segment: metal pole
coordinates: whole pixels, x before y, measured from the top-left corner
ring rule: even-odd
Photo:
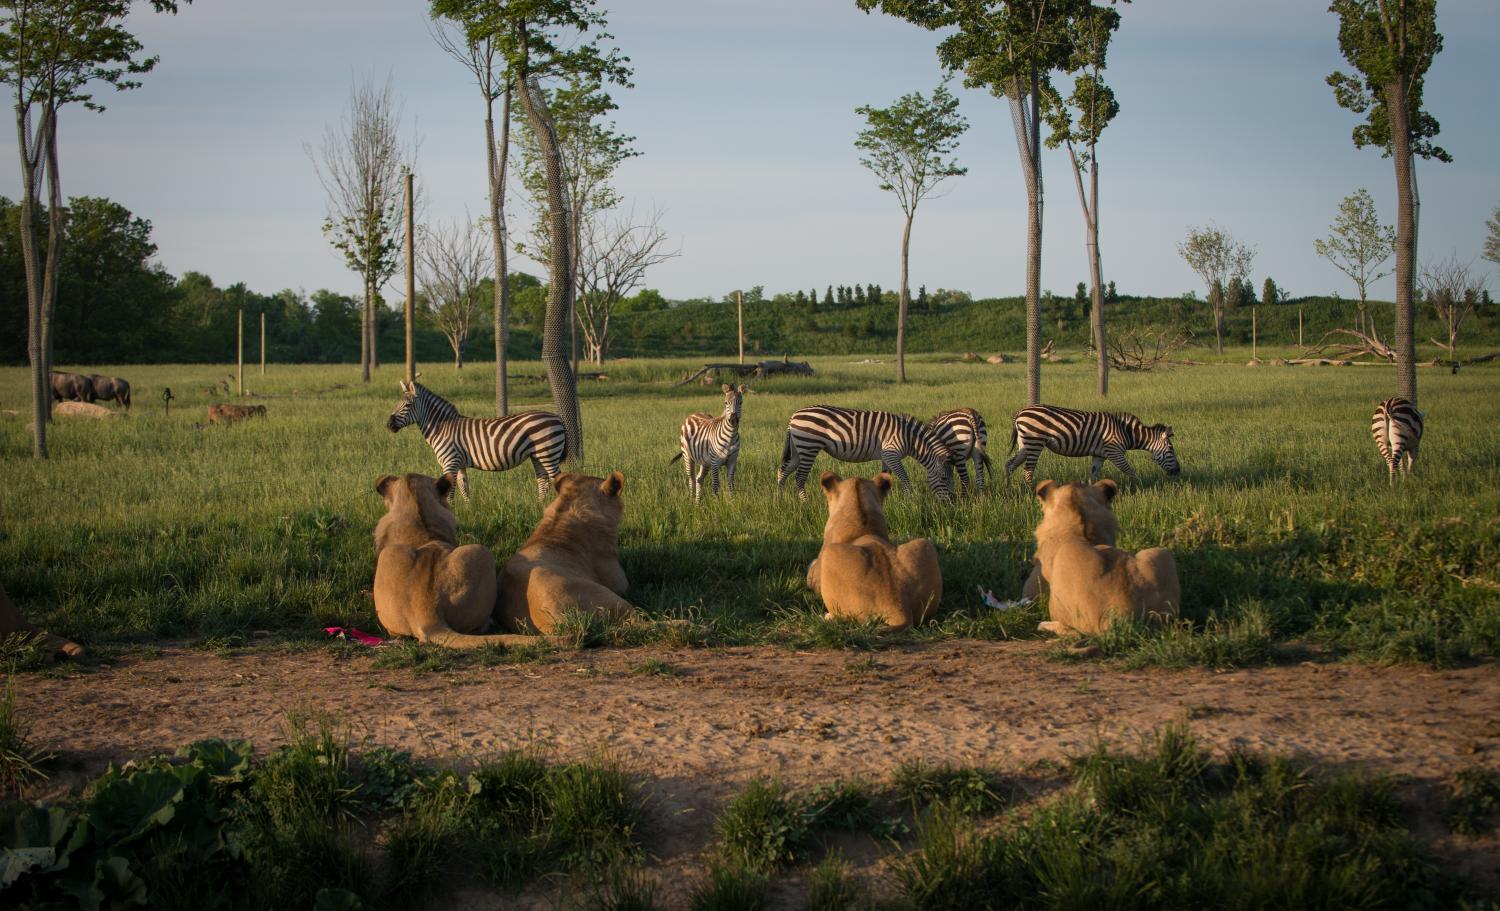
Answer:
[[[265,315],[264,310],[260,315],[260,335],[261,345],[260,374],[264,377],[266,368],[266,338]]]
[[[1252,359],[1256,359],[1258,355],[1258,331],[1257,308],[1252,307]]]
[[[243,308],[239,308],[238,313],[237,356],[237,371],[236,375],[238,392],[239,397],[243,397],[244,393],[243,382]]]
[[[405,178],[405,215],[406,283],[405,326],[406,361],[406,379],[408,383],[414,383],[416,376],[414,341],[414,308],[415,286],[414,258],[414,177],[409,170]]]
[[[744,338],[743,315],[743,307],[742,292],[736,291],[737,310],[738,318],[738,357],[740,365],[744,363]]]

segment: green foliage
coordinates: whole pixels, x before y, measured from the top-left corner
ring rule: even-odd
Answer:
[[[761,911],[766,908],[769,879],[766,873],[743,866],[714,861],[710,865],[703,879],[693,886],[690,893],[689,908],[693,911]]]
[[[886,109],[864,105],[855,110],[864,117],[867,125],[857,136],[854,146],[863,153],[860,162],[880,180],[880,189],[895,193],[904,212],[910,217],[921,201],[946,179],[968,173],[951,157],[969,124],[958,112],[958,99],[941,83],[933,92],[930,100],[917,91],[903,96]],[[868,295],[856,288],[856,303],[864,303]],[[875,296],[869,303],[879,303],[879,295]]]
[[[1315,252],[1328,260],[1353,280],[1361,303],[1366,299],[1368,285],[1388,275],[1389,271],[1376,271],[1395,251],[1396,233],[1393,227],[1381,224],[1372,197],[1362,186],[1341,201],[1338,216],[1330,227],[1331,235],[1327,238],[1314,241]]]
[[[1487,232],[1483,246],[1483,258],[1493,263],[1500,264],[1500,206],[1497,206],[1489,219],[1485,221]]]
[[[1494,830],[1500,815],[1500,772],[1478,765],[1465,768],[1456,773],[1449,784],[1447,823],[1451,831],[1470,836],[1479,836]]]
[[[867,892],[853,876],[848,865],[838,854],[830,853],[810,874],[808,882],[808,893],[804,908],[808,911],[856,911],[870,907],[870,898]]]
[[[15,669],[13,665],[6,678],[4,695],[0,699],[0,797],[11,795],[22,795],[30,784],[44,780],[48,777],[41,769],[52,757],[50,753],[34,742],[31,726],[17,710],[15,702]]]
[[[1436,30],[1436,0],[1407,0],[1393,5],[1377,0],[1332,0],[1329,10],[1339,18],[1339,41],[1341,53],[1357,73],[1355,77],[1339,71],[1326,78],[1340,106],[1368,117],[1352,131],[1355,147],[1377,146],[1388,155],[1392,152],[1391,92],[1398,93],[1405,101],[1412,154],[1448,162],[1452,156],[1430,141],[1439,133],[1439,122],[1422,108],[1424,79],[1436,55],[1442,50],[1443,38]]]
[[[895,773],[894,782],[899,794],[917,806],[938,804],[966,816],[989,814],[1004,808],[1012,800],[1011,789],[995,770],[977,767],[962,767],[945,764],[930,764],[919,759],[902,762]]]
[[[735,866],[762,871],[807,860],[822,834],[829,830],[861,831],[882,838],[892,838],[902,830],[900,821],[883,815],[871,791],[863,785],[841,781],[800,792],[789,791],[780,781],[755,780],[740,791],[726,806],[715,823],[722,855]]]

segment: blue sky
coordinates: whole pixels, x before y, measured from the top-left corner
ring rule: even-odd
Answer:
[[[139,13],[135,30],[162,62],[138,91],[110,97],[104,115],[69,109],[60,124],[64,194],[110,196],[152,222],[165,268],[208,272],[221,286],[240,280],[261,291],[327,287],[353,293],[360,287],[319,233],[325,199],[303,148],[341,116],[352,80],[389,75],[423,151],[418,175],[428,191],[428,217],[443,220],[486,211],[480,102],[466,72],[435,48],[425,28],[425,3],[399,0],[198,0],[175,18]],[[933,87],[941,77],[932,34],[887,17],[860,13],[851,0],[623,0],[605,4],[617,45],[634,60],[635,88],[617,92],[619,125],[643,154],[621,168],[618,189],[641,209],[658,208],[682,254],[647,277],[670,297],[713,296],[759,283],[771,291],[858,282],[897,286],[901,218],[897,204],[856,161],[857,108]],[[1130,293],[1175,294],[1199,285],[1175,251],[1188,226],[1213,221],[1258,249],[1254,280],[1270,275],[1295,294],[1354,293],[1346,278],[1312,252],[1345,194],[1366,185],[1385,219],[1394,222],[1393,166],[1376,151],[1352,148],[1353,115],[1336,107],[1323,78],[1341,65],[1334,21],[1322,0],[1138,0],[1125,8],[1107,72],[1123,108],[1101,145],[1102,247],[1105,276]],[[1500,5],[1491,0],[1442,0],[1438,22],[1447,44],[1429,76],[1426,101],[1455,164],[1423,163],[1421,258],[1478,256],[1485,219],[1500,201],[1500,124],[1493,90],[1500,78]],[[912,283],[991,295],[1020,293],[1024,284],[1024,191],[1006,107],[982,92],[960,92],[971,127],[958,152],[969,173],[919,210],[913,234]],[[1087,275],[1081,216],[1064,154],[1049,151],[1044,162],[1046,185],[1043,286],[1064,294]],[[0,158],[0,194],[20,194],[14,152]],[[1389,278],[1374,293],[1390,297]]]

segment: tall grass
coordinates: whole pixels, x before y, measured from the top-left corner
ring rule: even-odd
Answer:
[[[1171,480],[1136,453],[1142,479],[1116,500],[1124,547],[1171,546],[1182,577],[1186,626],[1160,635],[1112,640],[1108,653],[1143,662],[1236,664],[1264,662],[1277,642],[1309,638],[1360,660],[1444,664],[1500,653],[1500,368],[1486,365],[1421,375],[1427,434],[1413,479],[1390,487],[1367,432],[1372,405],[1393,390],[1388,368],[1193,367],[1146,374],[1116,374],[1106,403],[1092,394],[1092,367],[1081,359],[1044,368],[1045,398],[1060,404],[1125,410],[1174,425],[1183,474]],[[368,591],[375,567],[370,532],[384,507],[371,485],[381,473],[438,470],[430,450],[412,429],[392,436],[382,424],[397,400],[395,368],[362,387],[352,367],[272,367],[246,378],[270,416],[239,426],[196,428],[213,396],[201,389],[224,369],[213,366],[98,367],[130,377],[136,389],[134,414],[113,422],[54,422],[51,462],[32,462],[23,420],[0,417],[0,458],[8,477],[0,493],[0,557],[6,589],[32,619],[86,644],[128,644],[177,637],[222,640],[268,629],[283,638],[317,638],[326,624],[378,629]],[[739,492],[692,505],[680,468],[669,465],[684,414],[719,407],[715,390],[672,384],[698,361],[627,361],[611,364],[609,381],[584,383],[585,470],[627,474],[621,543],[632,599],[656,624],[574,631],[580,643],[665,640],[688,644],[776,641],[804,647],[878,647],[892,639],[854,625],[826,623],[803,578],[818,549],[826,510],[815,486],[805,504],[774,489],[786,417],[801,405],[824,402],[929,414],[967,404],[988,415],[992,453],[1003,463],[1010,414],[1023,403],[1023,373],[1019,365],[957,364],[942,356],[916,356],[906,386],[891,382],[889,365],[863,365],[841,357],[814,358],[816,377],[755,382],[745,404]],[[921,491],[887,501],[895,537],[929,536],[938,548],[945,583],[942,609],[933,625],[901,637],[1033,637],[1040,610],[998,613],[980,605],[978,586],[1014,598],[1028,570],[1038,509],[1029,493],[997,480],[988,495],[945,506]],[[505,474],[471,472],[474,503],[457,505],[460,542],[487,544],[502,560],[521,545],[539,515],[528,468]],[[474,416],[491,412],[492,392],[485,369],[424,365],[425,381]],[[24,411],[24,370],[0,368],[0,407]],[[1040,476],[1082,480],[1088,463],[1047,454]],[[520,380],[513,389],[519,407],[550,407],[541,383]],[[816,470],[872,471],[821,458]],[[158,402],[164,385],[177,396],[169,419]]]

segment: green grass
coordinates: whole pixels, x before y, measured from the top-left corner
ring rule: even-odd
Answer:
[[[13,670],[6,675],[3,695],[0,695],[0,798],[23,795],[30,785],[46,780],[48,776],[42,769],[52,757],[48,751],[35,742],[31,725],[17,710],[15,702],[16,677]]]
[[[1500,652],[1500,366],[1419,372],[1428,431],[1413,480],[1391,488],[1368,435],[1368,415],[1395,384],[1389,368],[1248,368],[1229,364],[1114,376],[1107,406],[1174,425],[1183,474],[1169,479],[1137,452],[1141,480],[1116,500],[1124,547],[1171,546],[1182,578],[1185,626],[1158,632],[1123,630],[1103,644],[1106,654],[1130,663],[1240,665],[1271,661],[1282,643],[1301,639],[1359,661],[1452,664]],[[383,508],[371,485],[381,473],[437,470],[431,451],[411,429],[392,436],[382,425],[397,400],[395,367],[365,388],[352,367],[272,367],[246,377],[270,417],[247,425],[196,429],[214,395],[202,392],[221,366],[97,367],[130,378],[137,391],[133,416],[110,423],[55,421],[50,463],[32,462],[23,420],[0,417],[0,459],[8,478],[0,493],[0,560],[8,593],[33,620],[89,646],[145,645],[172,637],[234,646],[267,629],[277,642],[319,642],[326,624],[379,630],[368,591],[375,570],[371,531]],[[786,417],[799,406],[820,402],[930,413],[968,404],[988,415],[992,451],[1003,463],[1010,414],[1024,402],[1019,365],[957,364],[950,355],[911,357],[908,385],[892,383],[890,365],[862,365],[840,356],[813,358],[817,377],[755,382],[745,404],[739,492],[693,506],[673,456],[680,421],[688,411],[718,409],[716,391],[673,384],[700,360],[615,361],[608,381],[583,384],[586,470],[626,472],[622,560],[645,622],[570,627],[574,644],[782,644],[798,648],[867,648],[935,638],[1031,638],[1044,607],[997,613],[979,604],[978,586],[1014,598],[1028,572],[1038,508],[1016,479],[982,497],[944,506],[922,491],[887,502],[894,537],[929,536],[937,546],[945,583],[940,613],[927,627],[893,637],[855,623],[825,621],[803,578],[818,549],[826,510],[815,487],[807,504],[774,491]],[[503,474],[471,472],[474,504],[457,506],[460,542],[487,544],[503,560],[525,540],[539,515],[529,468]],[[493,409],[487,366],[476,363],[460,379],[450,367],[424,364],[425,381],[477,416]],[[1091,365],[1076,351],[1070,362],[1043,368],[1046,401],[1095,408]],[[440,671],[459,660],[405,647],[380,658],[385,665]],[[25,410],[25,371],[0,368],[0,408]],[[1082,480],[1087,462],[1045,455],[1042,477]],[[542,384],[520,380],[511,387],[518,407],[549,407]],[[870,474],[873,469],[823,459],[815,467]],[[158,396],[168,384],[178,397],[168,418]]]
[[[1500,774],[1492,769],[1476,765],[1464,769],[1455,774],[1449,786],[1447,823],[1451,830],[1464,835],[1477,836],[1493,831],[1500,820]]]
[[[902,832],[901,820],[885,815],[875,793],[868,786],[855,782],[836,782],[805,791],[792,791],[777,780],[756,780],[745,786],[725,807],[715,823],[721,852],[731,865],[763,871],[808,860],[825,835],[836,830],[864,832],[887,840]]]
[[[766,908],[769,879],[765,873],[746,867],[716,861],[711,863],[699,881],[694,884],[690,892],[689,907],[692,911],[761,911]]]

